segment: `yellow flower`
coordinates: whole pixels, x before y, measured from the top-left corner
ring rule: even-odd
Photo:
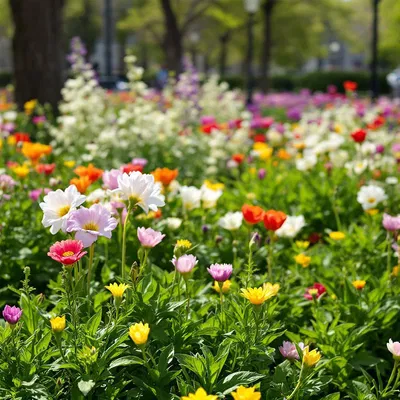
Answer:
[[[334,294],[332,294],[331,297],[332,300],[337,300],[337,296]]]
[[[14,167],[12,167],[12,171],[20,178],[24,178],[28,175],[30,171],[28,166],[24,164],[25,165],[18,165]]]
[[[342,240],[347,236],[342,232],[338,231],[334,231],[329,233],[329,237],[333,240],[338,241]]]
[[[261,393],[255,391],[255,387],[246,388],[242,386],[239,386],[236,391],[231,393],[233,399],[238,400],[260,400],[261,398]]]
[[[249,200],[255,200],[256,198],[256,194],[252,192],[250,192],[246,194],[246,198]]]
[[[298,248],[306,250],[309,247],[310,243],[309,241],[296,241],[295,243]]]
[[[318,360],[319,361],[321,357],[321,355],[316,348],[310,352],[309,350],[309,346],[306,346],[303,350],[303,361],[304,365],[308,367],[312,367],[317,364]]]
[[[257,151],[261,151],[265,150],[269,148],[268,144],[267,144],[263,142],[255,142],[253,145],[253,150]]]
[[[398,266],[393,267],[392,274],[391,272],[391,277],[397,277],[399,273],[400,268],[399,264]]]
[[[311,257],[309,256],[307,256],[303,253],[297,254],[294,258],[297,264],[300,264],[303,268],[307,268],[309,265],[311,261]]]
[[[273,148],[269,148],[258,152],[259,158],[264,161],[266,161],[270,159],[273,153]]]
[[[352,284],[357,290],[361,290],[365,287],[366,283],[366,281],[364,280],[356,280],[352,282]]]
[[[188,240],[184,239],[178,239],[176,243],[176,247],[189,249],[190,248],[192,247],[192,243]]]
[[[249,170],[249,172],[251,175],[255,175],[257,173],[257,169],[255,167],[251,167]]]
[[[377,213],[378,215],[379,209],[369,209],[365,211],[367,212],[366,213],[372,216],[376,215]]]
[[[231,284],[231,281],[229,280],[227,280],[223,282],[222,289],[222,293],[226,294],[227,293],[229,292]],[[220,293],[220,287],[218,282],[216,281],[214,281],[214,284],[212,288],[218,293]]]
[[[312,297],[313,295],[313,297],[318,295],[318,289],[312,288],[313,289],[309,289],[308,292]]]
[[[194,393],[195,394],[191,393],[187,396],[185,396],[181,397],[181,400],[217,400],[218,398],[218,396],[214,395],[208,395],[204,389],[200,388]]]
[[[24,105],[25,112],[28,114],[31,114],[35,107],[36,107],[37,101],[36,99],[32,99],[32,100],[26,102]]]
[[[69,168],[73,168],[75,166],[76,162],[72,160],[66,160],[68,161],[64,161],[64,166],[65,166]]]
[[[225,186],[224,184],[220,183],[212,183],[211,181],[207,180],[205,180],[204,183],[205,186],[210,189],[216,191],[223,190]]]
[[[65,329],[66,325],[66,321],[65,316],[61,316],[63,317],[55,317],[50,319],[50,322],[52,330],[55,333],[60,333]]]
[[[130,286],[122,283],[120,284],[114,283],[104,287],[106,288],[111,292],[113,297],[122,298],[123,295],[125,291],[125,290]]]
[[[10,135],[7,139],[7,144],[10,145],[15,145],[17,142],[16,137],[14,135]]]
[[[277,295],[279,288],[279,284],[272,285],[271,283],[265,283],[262,287],[256,288],[248,288],[246,289],[242,288],[241,291],[242,291],[241,295],[250,301],[250,303],[256,305],[260,305],[271,298]]]
[[[129,328],[129,335],[133,341],[136,345],[142,345],[146,343],[147,342],[150,331],[149,325],[147,323],[143,325],[142,321],[133,325]]]

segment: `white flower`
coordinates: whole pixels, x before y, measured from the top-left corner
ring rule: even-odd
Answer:
[[[39,204],[44,213],[42,223],[44,227],[51,227],[50,232],[55,235],[60,229],[65,232],[67,220],[71,212],[75,210],[86,200],[86,196],[80,194],[75,186],[71,184],[64,192],[60,189],[50,192],[45,196],[42,203]]]
[[[349,173],[352,173],[353,172],[358,175],[362,174],[368,167],[369,163],[368,160],[361,160],[357,161],[347,162],[345,165],[346,170],[347,169]]]
[[[239,229],[242,223],[243,217],[243,216],[242,212],[228,212],[225,216],[221,217],[219,221],[219,226],[220,226],[225,229],[231,231]]]
[[[10,110],[12,111],[8,111],[3,114],[4,120],[8,121],[12,121],[16,120],[17,116],[18,115],[16,111]]]
[[[295,237],[304,226],[306,225],[305,220],[303,215],[299,215],[301,216],[288,216],[282,226],[276,231],[276,235],[280,237],[284,237],[291,238]]]
[[[213,190],[209,188],[205,185],[204,184],[201,188],[201,199],[203,203],[203,208],[207,208],[206,209],[215,207],[218,199],[220,198],[224,191],[220,190]]]
[[[180,227],[182,223],[182,219],[174,217],[170,217],[165,219],[165,222],[167,226],[170,230],[176,230]]]
[[[180,189],[181,198],[182,198],[183,207],[188,210],[192,210],[200,207],[200,204],[202,195],[202,191],[199,189],[193,186],[181,186]]]
[[[392,185],[396,185],[398,182],[398,178],[396,177],[390,176],[386,178],[385,182],[388,184]]]
[[[312,169],[317,163],[317,158],[315,154],[309,154],[303,158],[299,159],[296,160],[296,168],[300,171],[306,171]]]
[[[359,191],[357,195],[357,200],[362,206],[364,210],[375,208],[379,203],[387,199],[387,197],[384,191],[381,187],[373,185],[366,186],[362,186]]]
[[[107,191],[104,190],[100,188],[98,188],[89,194],[86,199],[88,203],[95,203],[104,201],[104,200],[107,196]]]
[[[118,188],[113,190],[112,192],[119,194],[123,200],[128,200],[139,206],[148,214],[149,210],[157,211],[159,207],[165,206],[164,197],[161,193],[161,186],[155,183],[153,175],[147,174],[143,174],[137,170],[129,174],[125,173],[118,177]]]

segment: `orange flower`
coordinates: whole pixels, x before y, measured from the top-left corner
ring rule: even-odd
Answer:
[[[237,153],[237,154],[232,155],[232,160],[233,160],[239,164],[240,164],[244,161],[245,157],[245,155],[241,153]]]
[[[78,191],[82,194],[84,194],[88,188],[92,183],[88,176],[83,176],[79,178],[74,178],[70,180],[70,184],[75,185]]]
[[[290,153],[288,152],[284,149],[279,149],[279,151],[277,153],[277,157],[282,160],[289,160],[291,157]]]
[[[156,170],[152,172],[152,176],[153,175],[156,182],[161,182],[164,186],[168,186],[178,175],[178,170],[176,169],[172,170],[168,168],[157,168]]]
[[[96,168],[93,164],[89,164],[87,167],[83,166],[81,166],[77,167],[74,171],[80,178],[87,177],[90,181],[92,183],[96,181],[102,176],[103,172],[103,170]]]
[[[280,211],[270,210],[269,210],[264,213],[264,226],[269,230],[275,231],[279,229],[283,224],[285,221],[287,217],[285,213]]]
[[[244,204],[242,208],[242,213],[245,220],[247,222],[251,224],[256,224],[262,221],[264,217],[264,211],[261,207],[257,206],[247,205],[249,204]]]
[[[347,91],[352,92],[356,90],[357,90],[358,84],[355,82],[347,80],[343,84],[344,89]]]
[[[22,149],[22,154],[26,157],[30,159],[32,163],[36,164],[40,158],[51,153],[52,151],[52,147],[48,145],[40,144],[42,143],[37,143],[23,142]]]

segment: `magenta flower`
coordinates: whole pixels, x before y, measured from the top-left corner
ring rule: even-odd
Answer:
[[[122,175],[122,171],[121,171],[117,169],[112,169],[108,171],[104,171],[102,177],[104,185],[107,189],[113,190],[118,188],[118,177]]]
[[[47,254],[50,257],[54,260],[63,264],[64,265],[71,265],[75,263],[83,257],[88,252],[82,251],[84,246],[82,242],[77,240],[73,240],[69,239],[70,240],[66,240],[54,243],[50,248]]]
[[[326,292],[326,289],[324,285],[320,283],[313,283],[315,284],[311,287],[307,288],[306,292],[303,297],[309,300],[313,300],[314,296],[317,299],[321,296]]]
[[[35,124],[41,124],[45,122],[46,121],[46,117],[43,115],[39,116],[35,116],[32,118],[32,122]]]
[[[382,223],[384,228],[389,231],[396,231],[400,229],[400,217],[397,216],[395,217],[388,214],[384,213]]]
[[[165,234],[163,234],[150,228],[146,228],[142,227],[137,229],[137,232],[138,238],[142,246],[146,248],[152,248],[159,244],[163,239],[165,236]]]
[[[10,324],[10,325],[14,325],[18,322],[22,315],[22,310],[18,307],[15,306],[11,307],[8,305],[6,305],[2,313],[4,320]]]
[[[172,260],[172,262],[178,272],[183,275],[186,276],[190,273],[198,262],[198,261],[195,256],[194,256],[190,254],[185,254],[178,258],[178,260],[175,256]]]
[[[147,159],[143,158],[133,158],[131,162],[134,166],[139,166],[144,168],[147,165],[148,161]]]
[[[279,347],[279,350],[283,357],[284,357],[290,360],[299,359],[299,355],[296,346],[291,342],[287,341],[283,341],[283,345]],[[304,345],[301,341],[298,346],[303,350],[304,349]]]
[[[112,235],[112,231],[116,228],[118,222],[105,207],[100,204],[94,204],[89,209],[82,207],[79,209],[72,212],[68,219],[66,231],[69,232],[76,232],[75,238],[82,241],[84,247],[89,247],[96,241],[99,236],[103,236],[110,239]]]
[[[40,188],[38,189],[34,189],[29,192],[29,198],[33,201],[35,202],[38,201],[38,200],[42,194],[42,193],[47,194],[52,190],[47,188],[42,189]]]
[[[212,264],[207,270],[215,281],[222,282],[223,282],[229,279],[232,273],[233,268],[231,264]]]
[[[387,347],[389,351],[393,354],[393,358],[397,360],[400,360],[400,344],[398,341],[394,342],[393,343],[392,339],[389,339],[389,342],[387,343]]]

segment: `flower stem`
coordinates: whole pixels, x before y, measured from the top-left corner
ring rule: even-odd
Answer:
[[[91,273],[93,264],[94,254],[94,243],[90,246],[89,253],[89,262],[88,266],[87,283],[87,292],[89,300],[90,302],[90,291]]]
[[[301,386],[303,374],[304,372],[304,363],[302,363],[302,364],[298,381],[296,386],[292,392],[286,399],[287,400],[288,400],[292,399],[294,395],[298,392]]]
[[[189,286],[188,279],[185,279],[186,289],[187,301],[186,314],[187,320],[189,319],[190,303],[190,297]]]
[[[272,272],[273,254],[273,231],[269,236],[268,255],[268,275],[270,281],[272,278]]]
[[[391,244],[390,235],[388,231],[387,236],[387,271],[390,276],[391,270]]]
[[[128,206],[127,214],[125,218],[122,236],[122,247],[121,266],[121,275],[123,281],[125,278],[125,274],[126,254],[126,239],[127,227],[129,220],[129,218],[132,208],[130,203]]]
[[[382,396],[385,397],[385,394],[388,390],[389,389],[392,382],[396,374],[396,372],[399,362],[400,361],[396,360],[395,361],[390,377],[388,382],[385,388],[382,393]]]

